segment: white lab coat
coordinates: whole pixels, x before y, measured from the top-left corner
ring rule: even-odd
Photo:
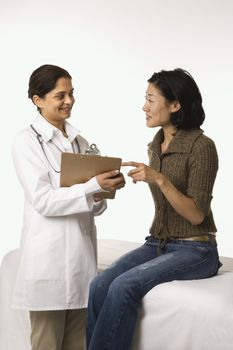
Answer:
[[[70,152],[79,151],[75,139],[77,137],[82,154],[88,146],[87,142],[70,123],[66,122],[65,127],[68,135],[68,139],[64,137],[60,131],[38,114],[32,125],[42,137],[44,150],[48,158],[47,160],[34,132],[30,127],[22,131],[16,136],[12,149],[13,159],[17,175],[24,191],[25,198],[23,224],[21,243],[21,259],[14,291],[12,307],[30,310],[54,310],[83,308],[87,306],[88,292],[90,282],[96,274],[97,268],[97,261],[96,229],[93,217],[102,213],[106,208],[106,201],[95,203],[92,194],[102,191],[95,177],[84,184],[74,185],[68,188],[59,187],[60,179],[60,173],[54,172],[60,170],[61,153],[65,151]]]

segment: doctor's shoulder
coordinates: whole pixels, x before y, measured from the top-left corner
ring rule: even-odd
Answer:
[[[15,153],[27,151],[37,148],[38,148],[38,142],[33,132],[30,127],[28,127],[20,131],[13,137],[12,148],[12,152]]]

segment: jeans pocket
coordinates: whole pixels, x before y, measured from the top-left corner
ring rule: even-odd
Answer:
[[[208,246],[204,246],[198,245],[194,247],[196,248],[194,249],[200,250],[198,251],[203,252],[207,253],[209,251],[210,247]]]
[[[218,256],[214,253],[215,249],[211,244],[207,243],[194,242],[190,247],[194,254],[198,255],[202,260],[205,259],[203,260],[209,259],[217,261]]]

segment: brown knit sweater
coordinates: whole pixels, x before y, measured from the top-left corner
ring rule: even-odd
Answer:
[[[150,229],[150,233],[157,238],[164,239],[175,237],[180,238],[195,236],[217,231],[210,206],[212,198],[212,191],[218,168],[218,158],[216,148],[214,143],[211,139],[204,135],[202,129],[184,130],[179,130],[172,140],[166,152],[161,153],[161,144],[164,139],[163,131],[161,128],[148,146],[149,164],[151,167],[165,175],[177,189],[185,195],[193,199],[197,206],[205,215],[204,221],[198,225],[192,225],[191,223],[176,212],[163,195],[158,186],[149,184],[155,206],[155,215]]]

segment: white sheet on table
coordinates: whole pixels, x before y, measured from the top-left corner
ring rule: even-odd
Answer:
[[[218,275],[210,279],[191,281],[175,281],[162,284],[152,289],[144,298],[139,314],[134,340],[133,350],[233,350],[233,258],[221,258],[223,265]],[[11,295],[19,259],[19,249],[8,253],[3,260],[0,271],[0,350],[30,350],[30,324],[27,311],[19,310],[14,310],[10,308]],[[103,269],[120,256],[139,246],[139,243],[113,240],[98,240],[98,250],[99,268]]]

